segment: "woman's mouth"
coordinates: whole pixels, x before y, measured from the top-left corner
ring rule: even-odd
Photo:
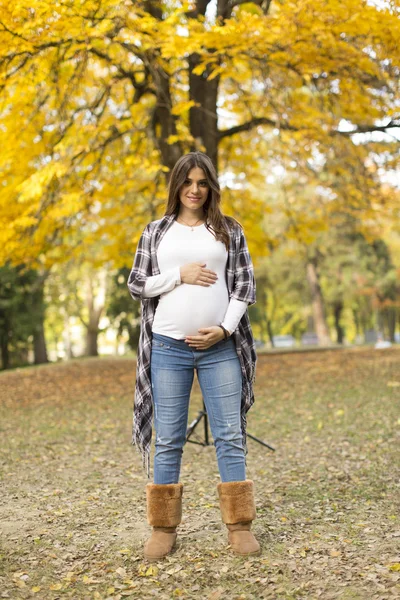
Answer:
[[[189,197],[188,196],[189,200],[196,202],[200,201],[202,199],[200,198],[193,197]]]

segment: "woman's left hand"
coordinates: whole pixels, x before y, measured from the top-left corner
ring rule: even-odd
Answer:
[[[202,328],[197,331],[202,335],[194,336],[186,336],[185,341],[189,346],[199,350],[203,350],[208,348],[225,338],[224,337],[224,333],[221,327],[217,326],[211,326],[213,327]]]

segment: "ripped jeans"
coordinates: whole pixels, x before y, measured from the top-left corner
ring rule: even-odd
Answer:
[[[178,483],[188,421],[189,398],[196,369],[209,420],[215,448],[221,481],[242,481],[246,479],[244,454],[240,422],[242,379],[241,369],[233,338],[222,340],[205,350],[197,350],[191,347],[183,340],[179,340],[153,332],[152,337],[151,374],[155,429],[154,484]]]

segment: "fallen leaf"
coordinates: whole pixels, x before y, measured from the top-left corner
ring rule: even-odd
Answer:
[[[51,584],[49,587],[50,590],[55,590],[53,591],[61,590],[63,586],[62,585],[61,583],[57,583],[55,584]]]
[[[127,575],[127,573],[125,569],[121,567],[117,568],[115,572],[116,572],[119,577],[126,577]]]

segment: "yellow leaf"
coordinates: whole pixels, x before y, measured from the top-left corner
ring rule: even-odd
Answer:
[[[177,135],[171,135],[166,139],[167,144],[171,145],[175,143],[179,140],[179,136]]]
[[[62,585],[61,583],[57,583],[55,584],[51,584],[49,587],[50,590],[61,590],[63,586]]]
[[[146,577],[153,576],[157,575],[158,573],[158,567],[151,565],[146,571],[145,575]]]
[[[192,70],[193,74],[201,76],[205,70],[207,66],[205,63],[202,63],[198,65]]]
[[[174,115],[180,115],[186,112],[192,107],[196,105],[196,103],[193,99],[189,101],[185,101],[176,103],[174,107],[172,108],[171,113]]]
[[[214,69],[213,69],[212,73],[208,76],[207,80],[210,81],[217,77],[219,75],[224,72],[225,68],[226,67],[220,66]]]
[[[394,563],[390,565],[388,565],[388,569],[391,571],[400,572],[400,563]]]
[[[36,593],[40,591],[41,590],[41,586],[34,586],[31,589],[31,591],[32,593]]]

